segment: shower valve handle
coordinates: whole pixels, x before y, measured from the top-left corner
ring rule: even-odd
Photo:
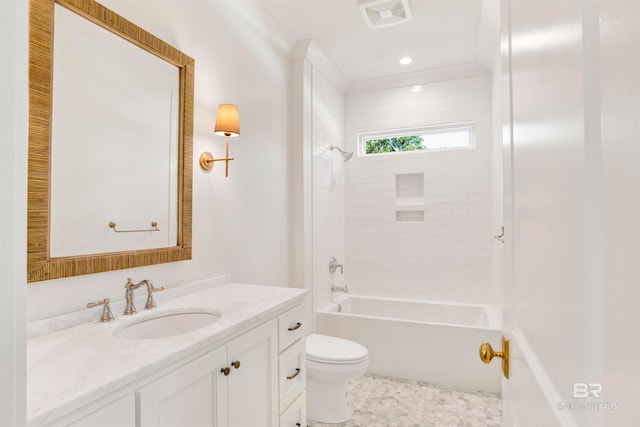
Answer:
[[[332,275],[333,274],[337,271],[338,268],[340,268],[341,274],[344,274],[343,270],[343,266],[342,264],[338,264],[337,260],[335,257],[331,257],[329,261],[329,271]]]

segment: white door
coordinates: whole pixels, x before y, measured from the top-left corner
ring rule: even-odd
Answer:
[[[640,265],[638,257],[640,253],[640,1],[596,0],[570,1],[506,0],[502,2],[502,57],[504,116],[505,290],[504,313],[505,333],[511,342],[510,379],[503,380],[504,426],[640,426]]]

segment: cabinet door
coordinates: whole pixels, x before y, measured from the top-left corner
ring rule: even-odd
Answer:
[[[145,427],[186,427],[227,427],[227,403],[226,398],[227,378],[219,371],[226,366],[226,348],[222,347],[180,367],[136,392],[139,406],[138,419],[138,426]]]
[[[277,369],[277,323],[275,319],[230,342],[227,347],[228,361],[232,367],[228,380],[228,393],[229,427],[276,427],[278,421],[277,398],[278,386]],[[240,362],[238,369],[232,366],[233,362]]]

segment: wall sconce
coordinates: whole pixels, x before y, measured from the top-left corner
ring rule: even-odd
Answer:
[[[229,137],[237,137],[240,133],[240,128],[238,107],[236,105],[228,104],[220,104],[218,109],[214,132],[219,135],[225,135],[226,139],[226,151],[225,158],[221,158],[215,159],[210,152],[203,152],[199,159],[202,169],[207,170],[212,170],[215,161],[225,161],[225,177],[228,177],[228,171],[229,161],[234,160],[234,158],[229,158]]]

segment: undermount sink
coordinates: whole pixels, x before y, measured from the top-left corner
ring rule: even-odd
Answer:
[[[140,321],[125,325],[113,331],[113,335],[119,338],[135,340],[143,340],[169,337],[183,334],[203,328],[212,324],[219,320],[223,315],[219,312],[211,310],[206,311],[195,309],[186,309],[182,311],[160,312],[153,316],[142,319]]]

